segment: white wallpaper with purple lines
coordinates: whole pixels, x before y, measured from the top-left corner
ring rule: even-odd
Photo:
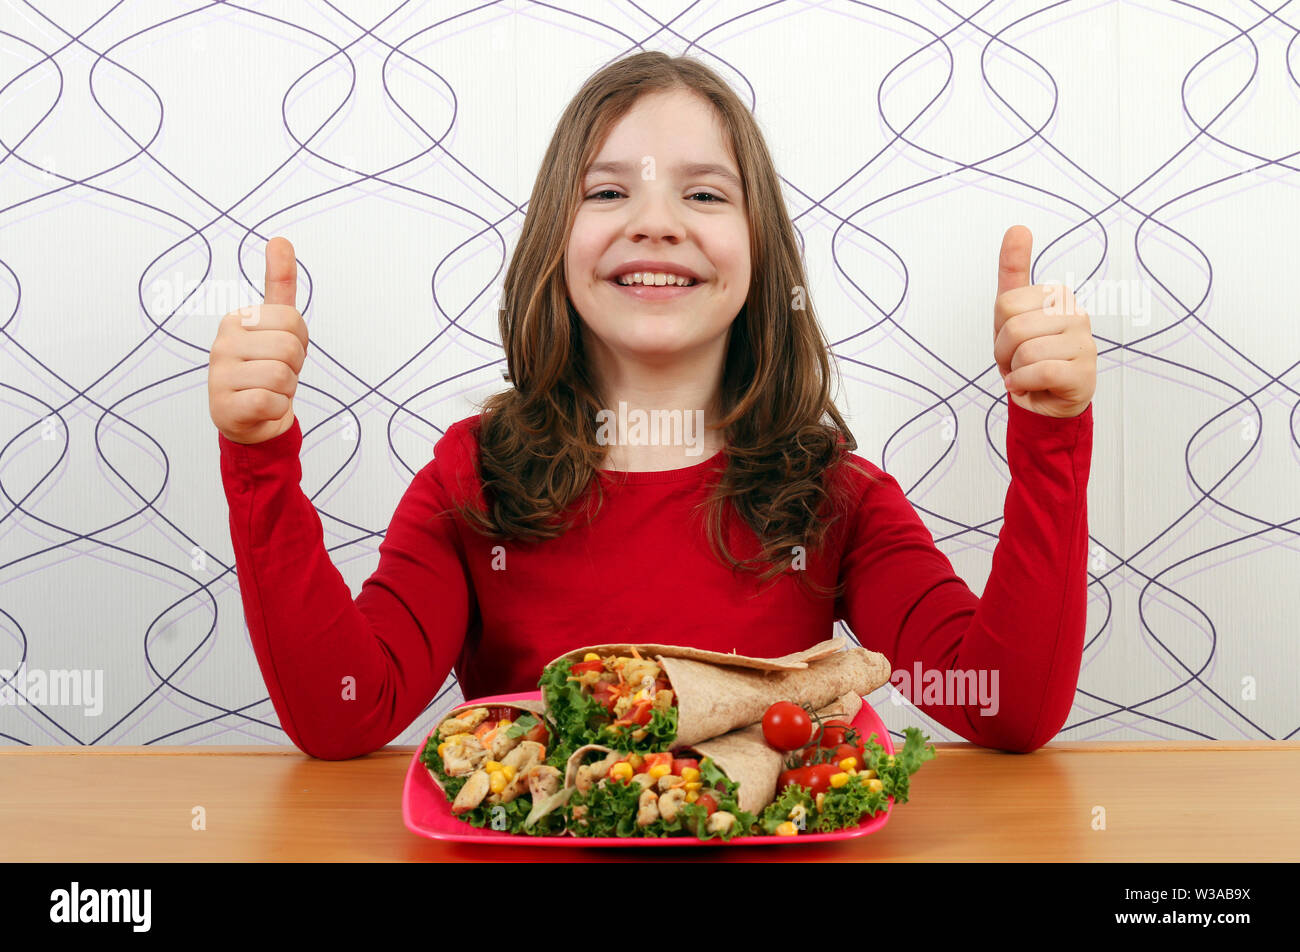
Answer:
[[[959,572],[978,593],[987,578],[1007,487],[1005,394],[991,355],[998,244],[1009,225],[1027,224],[1035,235],[1033,280],[1068,283],[1090,314],[1100,354],[1089,509],[1092,546],[1088,636],[1076,704],[1059,740],[1292,738],[1300,729],[1300,319],[1293,284],[1300,257],[1300,5],[1295,3],[591,2],[6,2],[0,5],[0,724],[0,744],[285,744],[245,631],[206,391],[207,355],[221,314],[260,298],[265,240],[290,237],[300,260],[299,300],[313,339],[295,404],[305,434],[303,487],[320,512],[332,558],[356,594],[377,563],[377,547],[399,498],[445,428],[503,383],[495,308],[541,156],[563,107],[591,72],[638,47],[694,55],[724,75],[755,113],[777,162],[810,268],[812,295],[844,377],[839,401],[866,456],[894,474]],[[935,740],[959,740],[884,687],[870,699],[892,730],[918,724]],[[454,679],[395,743],[416,743],[459,694]]]

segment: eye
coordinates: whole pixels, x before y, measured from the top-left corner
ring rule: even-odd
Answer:
[[[702,195],[711,200],[706,202],[696,202],[696,204],[712,204],[725,203],[726,200],[719,196],[709,192],[700,192],[692,193],[691,198]],[[622,196],[623,193],[614,189],[606,189],[591,194],[584,200],[602,200],[600,196]]]

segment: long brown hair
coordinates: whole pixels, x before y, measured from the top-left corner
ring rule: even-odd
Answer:
[[[842,464],[873,478],[845,456],[858,446],[830,397],[828,346],[812,308],[805,271],[773,161],[751,113],[722,78],[696,60],[650,50],[619,59],[591,76],[563,113],[540,167],[520,237],[505,276],[499,322],[512,387],[484,400],[477,434],[485,510],[476,500],[452,503],[473,529],[490,538],[536,541],[558,537],[575,523],[570,506],[596,487],[598,513],[602,495],[597,473],[608,449],[597,441],[597,412],[608,405],[598,394],[583,350],[580,319],[567,295],[563,261],[582,194],[582,176],[606,137],[642,95],[683,89],[692,91],[711,103],[728,135],[743,180],[753,275],[745,303],[731,326],[721,385],[722,418],[714,428],[724,430],[726,466],[705,508],[710,546],[730,566],[756,572],[766,581],[790,568],[799,545],[810,556],[852,500],[829,486],[829,470]],[[725,544],[728,511],[736,512],[760,539],[761,551],[752,559],[736,559]],[[829,589],[808,582],[821,595],[840,595],[842,584]]]

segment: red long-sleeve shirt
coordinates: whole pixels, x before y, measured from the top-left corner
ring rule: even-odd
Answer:
[[[856,507],[831,530],[822,554],[808,553],[806,571],[823,586],[847,582],[842,598],[816,598],[787,573],[771,586],[725,566],[710,550],[702,522],[689,513],[725,463],[722,453],[685,468],[661,472],[601,473],[605,502],[594,522],[539,544],[499,543],[481,536],[456,519],[433,517],[455,499],[483,498],[475,469],[478,416],[459,421],[445,432],[399,502],[379,550],[379,564],[355,598],[326,551],[320,517],[300,486],[300,424],[262,444],[242,446],[217,433],[239,584],[252,644],[283,729],[298,748],[319,758],[342,759],[373,751],[392,741],[421,714],[454,667],[466,698],[535,689],[544,664],[567,650],[598,642],[657,642],[776,657],[825,640],[842,618],[863,646],[885,654],[897,675],[935,672],[997,670],[997,714],[984,716],[975,690],[964,701],[923,693],[924,683],[901,684],[904,694],[937,722],[978,745],[1016,751],[1033,751],[1058,733],[1073,704],[1085,632],[1088,540],[1086,502],[1092,439],[1092,407],[1068,420],[1039,415],[1008,400],[1007,460],[1011,474],[1002,526],[982,598],[975,596],[940,550],[893,477],[858,455],[856,461],[882,481],[873,485],[853,473]],[[758,538],[735,519],[730,541],[733,554],[756,555]]]

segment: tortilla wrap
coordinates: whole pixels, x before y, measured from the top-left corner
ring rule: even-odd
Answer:
[[[508,702],[465,702],[449,710],[433,729],[430,736],[434,738],[444,722],[462,712],[476,708],[507,708],[536,715],[545,724],[545,704],[539,699],[522,699]],[[525,824],[530,826],[564,802],[560,800],[548,809],[540,811],[536,802]],[[448,795],[443,783],[434,771],[426,765],[426,770],[434,783],[449,801],[453,799]],[[531,795],[526,792],[520,795],[526,797]]]
[[[849,692],[865,697],[889,681],[891,667],[885,655],[859,647],[854,647],[812,661],[804,669],[763,671],[720,666],[682,658],[663,656],[658,659],[674,690],[678,711],[678,728],[673,747],[690,746],[760,721],[768,708],[777,701],[789,701],[818,710]]]
[[[848,639],[837,637],[781,658],[761,658],[679,647],[616,644],[591,646],[561,655],[548,664],[548,668],[563,660],[582,658],[589,651],[605,656],[629,654],[634,646],[640,655],[658,662],[671,685],[678,714],[677,732],[671,744],[675,747],[693,744],[757,722],[771,704],[784,699],[818,709],[850,691],[865,697],[889,681],[891,667],[885,655],[856,646],[841,651]]]
[[[737,799],[740,809],[757,817],[765,807],[776,799],[778,780],[785,767],[785,759],[788,755],[769,746],[764,738],[761,721],[718,737],[691,745],[688,749],[674,750],[674,756],[688,756],[692,751],[702,759],[708,757],[726,777],[737,784]],[[615,748],[596,744],[590,744],[576,749],[567,762],[563,788],[553,798],[556,802],[547,812],[568,801],[576,789],[577,770],[591,751],[607,754],[617,753]],[[861,709],[864,700],[851,690],[816,712],[822,717],[852,721]]]
[[[629,655],[634,648],[643,657],[674,657],[735,667],[751,668],[759,670],[785,670],[806,669],[810,662],[823,658],[840,650],[847,644],[847,639],[842,636],[837,636],[806,649],[776,658],[765,658],[686,647],[654,644],[603,644],[576,649],[554,658],[547,667],[567,658],[579,662],[587,652],[599,652],[605,654]]]
[[[737,798],[741,809],[758,816],[765,807],[776,799],[779,777],[785,768],[786,754],[767,745],[760,722],[690,746],[702,757],[709,757],[728,778],[739,784]],[[824,718],[834,717],[850,723],[863,706],[862,697],[851,691],[816,712]]]

